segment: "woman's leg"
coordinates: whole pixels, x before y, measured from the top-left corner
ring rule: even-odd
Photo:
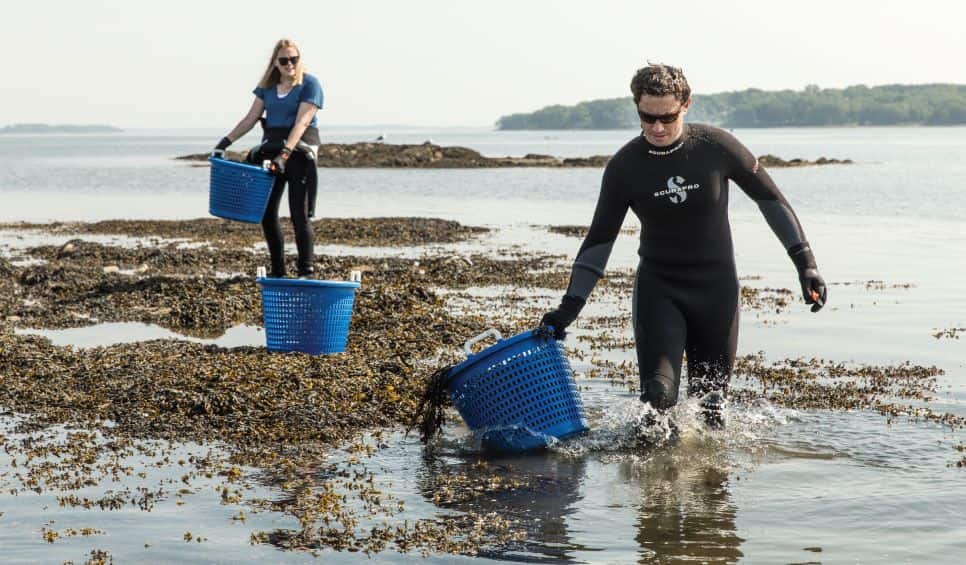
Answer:
[[[284,251],[284,238],[278,216],[278,209],[286,181],[284,176],[280,176],[275,179],[266,210],[261,223],[271,259],[271,267],[270,276],[278,278],[284,277],[286,273]]]
[[[303,152],[295,151],[289,159],[286,165],[286,177],[288,178],[289,192],[288,196],[291,219],[293,224],[298,255],[297,267],[299,276],[307,276],[313,273],[314,236],[311,222],[308,217],[309,207],[308,199],[310,183],[315,181],[316,177],[314,164],[310,163]]]

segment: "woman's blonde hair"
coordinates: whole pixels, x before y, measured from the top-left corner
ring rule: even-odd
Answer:
[[[276,43],[266,69],[258,85],[263,88],[272,88],[280,82],[280,73],[276,66],[277,57],[281,50],[287,48],[294,48],[298,54],[299,60],[296,66],[294,84],[298,85],[302,84],[304,71],[304,68],[300,50],[293,40],[287,39],[281,39]]]

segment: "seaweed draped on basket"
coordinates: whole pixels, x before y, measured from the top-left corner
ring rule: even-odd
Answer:
[[[537,328],[504,340],[496,330],[491,329],[467,341],[464,347],[467,359],[458,365],[439,369],[429,378],[414,424],[420,428],[423,441],[429,441],[444,423],[443,409],[447,400],[451,401],[471,430],[480,436],[484,447],[493,451],[520,452],[545,447],[557,441],[585,432],[588,428],[579,394],[570,365],[561,343],[554,339],[550,328]],[[471,346],[488,337],[494,337],[498,342],[474,355]]]

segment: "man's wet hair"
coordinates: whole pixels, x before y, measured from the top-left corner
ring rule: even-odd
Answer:
[[[642,95],[660,96],[673,95],[679,102],[684,103],[690,98],[691,90],[683,71],[679,68],[663,64],[656,64],[648,62],[648,65],[637,70],[630,83],[635,105],[639,104]]]

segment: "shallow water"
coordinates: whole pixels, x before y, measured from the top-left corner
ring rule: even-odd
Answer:
[[[110,323],[100,323],[88,326],[55,330],[47,329],[17,328],[14,333],[25,335],[34,335],[47,338],[55,346],[72,346],[81,348],[107,346],[119,343],[131,343],[159,339],[177,339],[229,348],[243,346],[258,346],[266,344],[264,330],[259,327],[241,325],[230,328],[221,336],[211,339],[207,339],[181,335],[156,325],[137,322],[114,322]]]
[[[541,562],[958,562],[966,544],[966,469],[955,467],[966,433],[931,423],[887,418],[867,411],[790,410],[767,405],[728,408],[728,429],[710,433],[698,425],[693,402],[682,403],[675,416],[683,433],[674,443],[641,447],[641,408],[633,391],[587,376],[592,356],[633,362],[632,350],[592,352],[577,337],[591,332],[577,323],[567,346],[587,352],[587,361],[572,359],[593,431],[542,454],[486,459],[485,470],[473,466],[482,457],[464,427],[451,422],[434,451],[426,452],[415,438],[395,432],[383,440],[387,445],[359,463],[375,475],[380,488],[405,503],[407,520],[463,511],[497,512],[515,519],[527,538],[481,559]],[[798,304],[780,314],[743,313],[739,354],[762,351],[769,362],[795,356],[867,364],[913,363],[943,368],[935,409],[966,416],[966,340],[932,337],[940,329],[966,326],[966,224],[960,218],[966,200],[966,129],[875,128],[735,132],[757,152],[789,157],[850,157],[860,164],[773,172],[800,217],[830,286],[830,305],[816,316]],[[5,199],[0,221],[200,217],[206,212],[206,170],[168,161],[168,156],[205,150],[212,135],[127,135],[118,155],[116,137],[0,138],[0,191]],[[119,561],[176,560],[187,562],[314,561],[317,557],[247,543],[251,531],[297,527],[293,518],[270,512],[252,513],[244,524],[230,518],[245,506],[225,505],[201,477],[180,506],[173,497],[156,502],[152,510],[80,510],[59,507],[54,494],[8,493],[18,483],[7,456],[0,457],[0,549],[8,562],[79,560],[93,547],[108,549]],[[406,255],[482,252],[499,255],[515,245],[572,258],[580,240],[548,233],[539,225],[588,223],[600,170],[510,170],[488,171],[324,170],[325,216],[431,215],[498,229],[476,243],[404,249]],[[389,140],[469,145],[491,155],[541,153],[566,156],[611,152],[632,132],[562,132],[392,131]],[[760,277],[745,285],[796,288],[794,270],[751,202],[733,188],[732,215],[739,275]],[[511,476],[527,486],[463,502],[433,502],[441,478],[461,474]],[[44,333],[60,345],[90,346],[160,337],[186,339],[155,327],[106,325]],[[140,463],[150,473],[90,488],[90,492],[179,481],[184,471],[176,466],[154,468]],[[52,520],[56,529],[94,525],[106,534],[44,542],[39,529]],[[635,266],[636,235],[621,235],[609,268],[624,271]],[[595,296],[582,316],[629,314],[630,304]],[[260,344],[263,332],[242,327],[213,342],[226,346]],[[389,255],[396,250],[327,247],[320,233],[320,252]],[[281,494],[267,477],[251,476],[253,497]],[[364,555],[322,551],[319,560],[336,563],[362,561]],[[389,550],[375,557],[381,561],[411,562],[422,558]],[[551,305],[555,294],[528,292],[531,303]],[[202,543],[183,541],[186,529],[208,538]],[[340,133],[344,140],[368,139],[368,131]],[[436,554],[428,560],[440,563],[471,559]],[[5,250],[35,243],[2,238]],[[29,173],[41,165],[52,173],[41,181]],[[350,454],[333,454],[332,462],[349,465]],[[184,453],[208,447],[178,446]]]

